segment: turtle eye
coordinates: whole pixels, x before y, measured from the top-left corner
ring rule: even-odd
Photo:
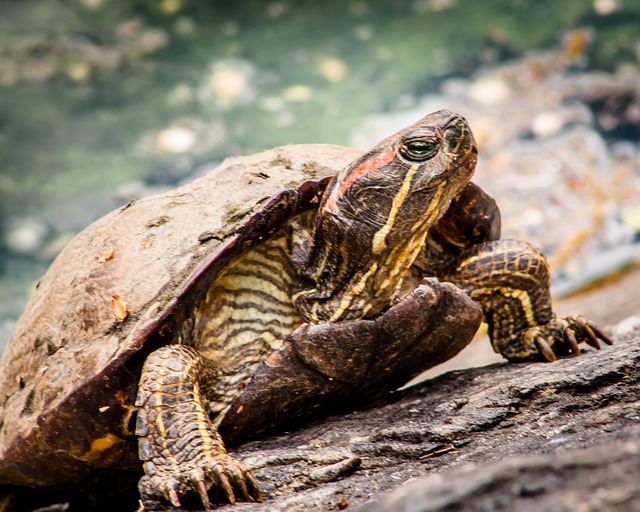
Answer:
[[[413,161],[425,161],[434,157],[437,153],[439,148],[438,144],[435,140],[425,139],[414,139],[403,143],[399,149],[401,154],[406,158]]]

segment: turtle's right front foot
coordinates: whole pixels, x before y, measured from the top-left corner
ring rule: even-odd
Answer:
[[[563,318],[557,317],[546,324],[525,329],[516,341],[502,350],[502,355],[511,360],[534,360],[554,362],[558,356],[570,353],[576,356],[582,354],[579,345],[584,342],[598,350],[601,348],[601,342],[612,346],[613,342],[593,321],[581,316]]]
[[[175,507],[180,507],[182,498],[192,495],[197,495],[207,511],[211,510],[209,492],[214,492],[216,498],[235,503],[236,499],[250,501],[262,501],[262,495],[249,468],[227,454],[222,440],[210,421],[202,403],[199,380],[207,370],[205,362],[196,350],[182,345],[170,345],[154,351],[146,361],[142,371],[136,404],[139,408],[136,429],[136,433],[139,437],[139,456],[142,461],[145,473],[138,485],[141,497],[141,510],[166,508],[168,502]]]

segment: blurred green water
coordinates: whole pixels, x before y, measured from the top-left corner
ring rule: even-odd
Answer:
[[[640,1],[564,0],[492,0],[312,1],[82,0],[0,0],[0,342],[18,315],[32,287],[67,234],[74,233],[139,191],[125,193],[118,187],[137,181],[146,186],[171,186],[203,163],[288,143],[319,142],[346,144],[365,116],[409,106],[422,95],[436,90],[440,78],[468,74],[481,67],[559,44],[566,30],[587,26],[593,39],[585,55],[588,68],[612,70],[621,62],[636,61],[640,48]],[[31,248],[19,250],[10,237],[24,217],[37,220],[43,230]]]

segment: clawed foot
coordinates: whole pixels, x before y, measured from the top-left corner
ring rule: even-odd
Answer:
[[[217,454],[212,456],[203,464],[197,467],[193,464],[187,464],[176,468],[172,471],[159,471],[152,475],[143,476],[139,483],[139,490],[142,498],[143,510],[154,508],[158,498],[162,497],[176,507],[181,507],[180,497],[193,493],[197,493],[206,511],[211,511],[211,505],[209,495],[209,489],[215,489],[221,491],[232,505],[237,500],[262,502],[262,495],[256,482],[250,470],[241,462],[234,459],[226,454]]]
[[[558,354],[573,353],[576,357],[581,354],[579,344],[585,342],[598,350],[601,348],[601,341],[611,346],[613,342],[593,321],[581,316],[576,317],[556,318],[547,324],[530,328],[523,333],[523,343],[525,350],[525,357],[513,357],[513,359],[543,359],[551,362],[556,360]]]

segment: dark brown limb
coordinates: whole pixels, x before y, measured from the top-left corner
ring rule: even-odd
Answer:
[[[482,311],[463,292],[451,284],[428,279],[404,299],[374,320],[352,320],[331,324],[303,325],[288,337],[282,348],[271,354],[258,368],[249,384],[230,408],[218,429],[228,443],[253,437],[275,430],[284,425],[290,428],[304,418],[332,411],[400,387],[417,374],[452,357],[470,342],[480,323]]]
[[[495,200],[471,181],[451,203],[448,210],[433,229],[432,233],[442,240],[454,246],[461,248],[468,248],[480,243],[496,240],[500,238],[501,226],[500,212]]]
[[[547,324],[554,319],[549,288],[550,279],[547,261],[538,249],[526,242],[514,240],[499,240],[476,245],[461,255],[456,269],[445,277],[466,291],[470,297],[481,305],[488,325],[490,337],[494,349],[508,359],[524,359],[540,357],[550,359],[536,346],[535,339],[540,334],[552,348],[554,344],[543,333],[533,333],[527,336],[528,329]]]
[[[537,248],[523,241],[509,240],[500,240],[476,245],[461,255],[457,268],[446,277],[462,288],[482,306],[489,329],[490,338],[494,349],[509,360],[528,360],[555,361],[557,356],[569,353],[580,355],[579,343],[585,342],[597,349],[601,348],[600,340],[610,344],[610,339],[591,321],[583,317],[557,318],[553,313],[550,292],[550,272],[546,259]]]

